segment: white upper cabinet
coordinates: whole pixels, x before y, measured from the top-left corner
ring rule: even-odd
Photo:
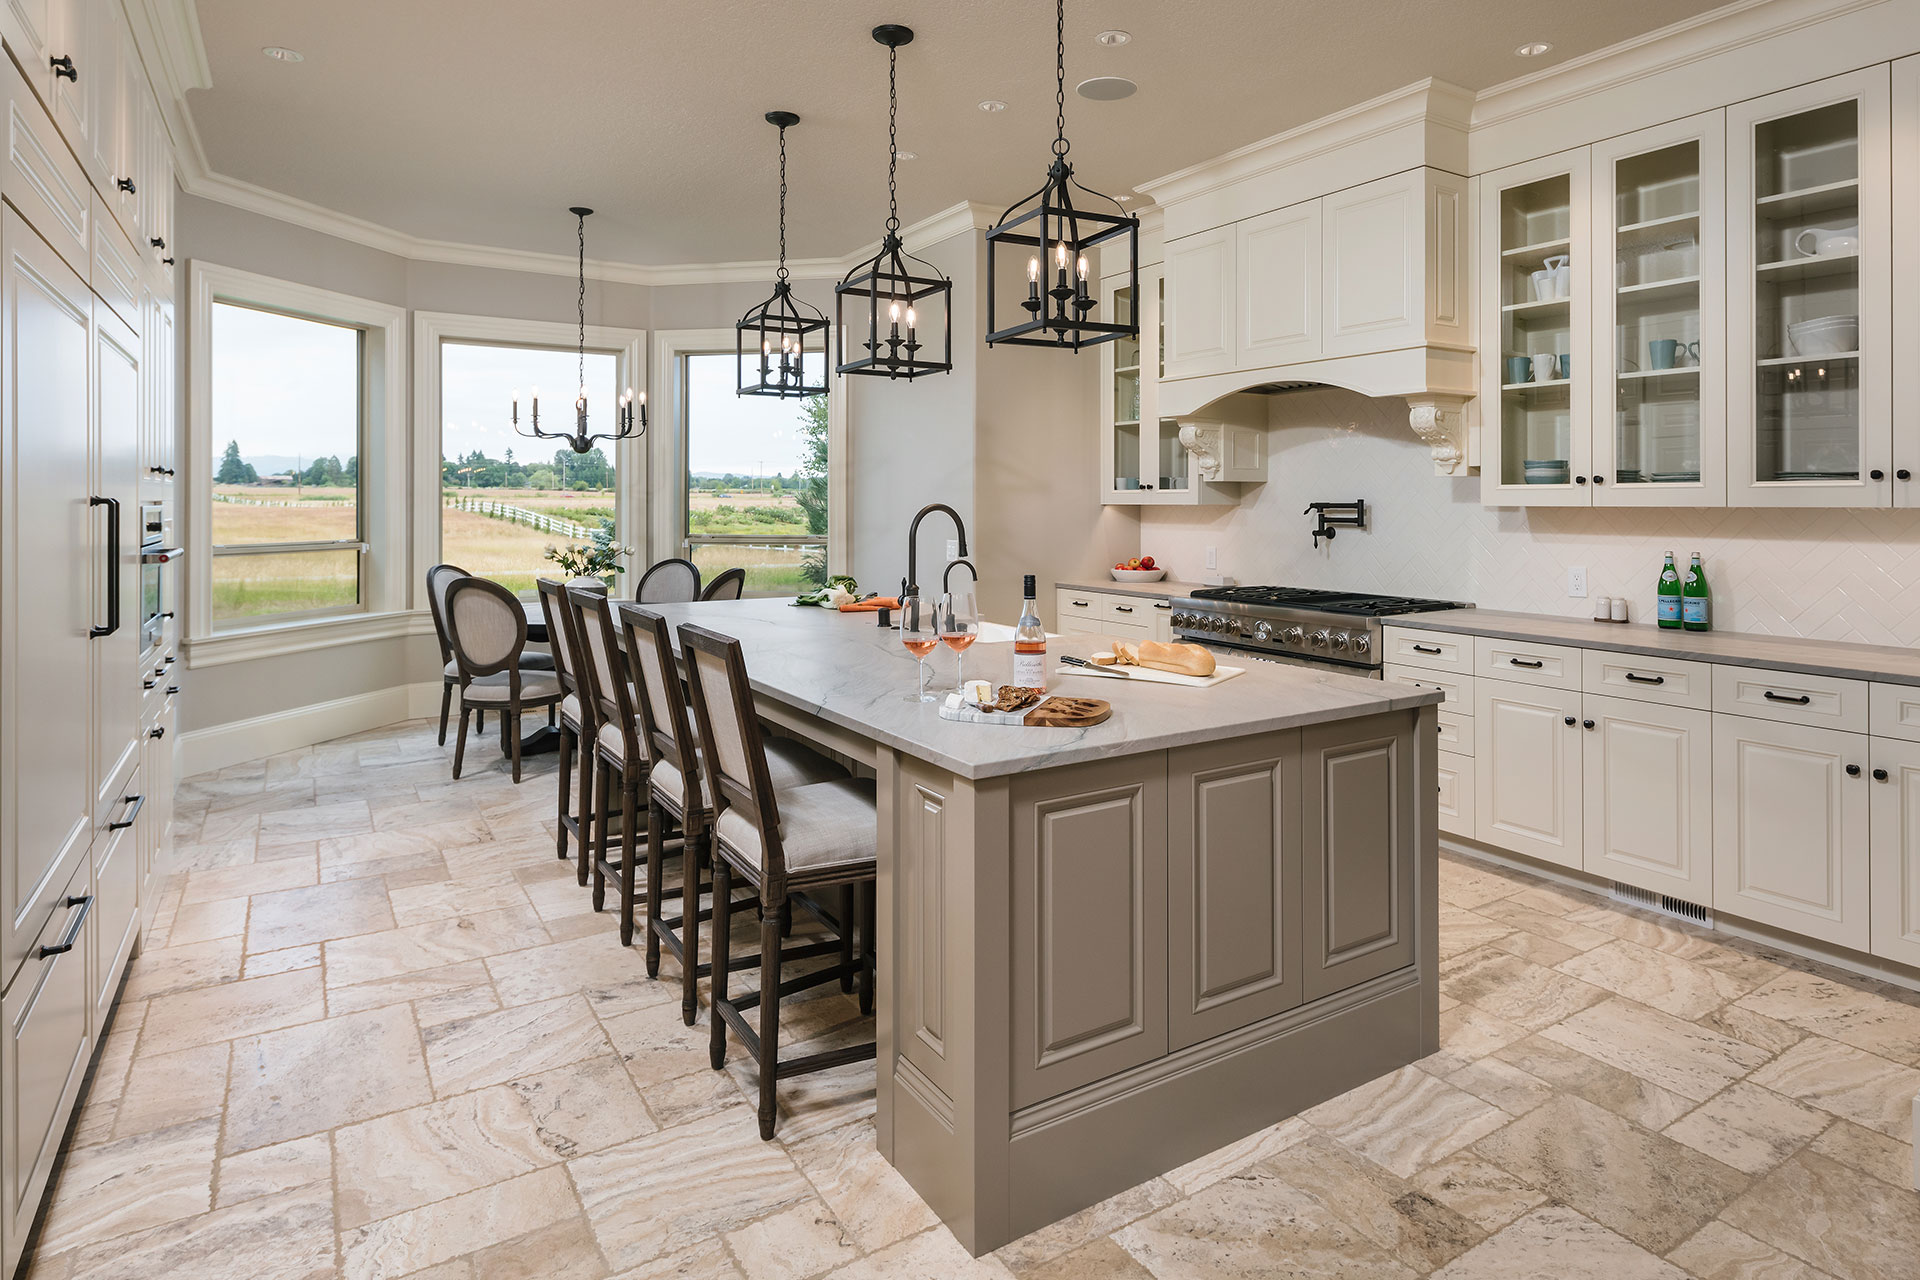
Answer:
[[[1385,178],[1326,196],[1321,202],[1323,346],[1326,356],[1348,356],[1445,340],[1466,342],[1462,283],[1464,181],[1434,169],[1419,169]]]
[[[1228,225],[1167,242],[1166,254],[1167,343],[1165,353],[1165,375],[1170,379],[1229,372],[1235,365],[1235,310],[1238,285],[1236,263],[1237,228]]]
[[[1322,208],[1316,199],[1237,223],[1236,255],[1246,283],[1238,298],[1237,367],[1261,367],[1317,357],[1321,353],[1320,326]]]
[[[1893,500],[1891,143],[1889,67],[1881,65],[1746,102],[1728,108],[1729,228],[1729,504],[1740,506],[1885,506]]]
[[[1596,505],[1719,506],[1726,501],[1725,113],[1715,111],[1597,144],[1592,149],[1594,265],[1592,370],[1592,500]]]
[[[27,70],[28,77],[36,90],[45,91],[51,70],[54,6],[51,0],[0,0],[0,36]]]
[[[88,162],[95,106],[100,97],[95,83],[117,83],[117,69],[104,64],[99,55],[105,10],[102,0],[52,0],[48,16],[49,36],[45,81],[36,79],[36,87],[44,88],[48,109],[58,127],[84,162]],[[112,63],[112,48],[109,44],[106,63]]]

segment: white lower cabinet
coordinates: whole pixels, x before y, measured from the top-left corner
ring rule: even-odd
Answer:
[[[1712,717],[1707,711],[1586,694],[1582,702],[1582,762],[1584,777],[1584,868],[1588,873],[1701,904],[1713,901],[1712,823]]]
[[[1864,734],[1729,715],[1713,717],[1714,909],[1847,948],[1869,949],[1869,740]]]
[[[1577,691],[1480,678],[1475,683],[1476,788],[1475,833],[1479,841],[1575,869],[1583,865],[1581,695]]]
[[[1438,826],[1441,831],[1470,838],[1475,838],[1476,762],[1473,757],[1441,749],[1437,754],[1439,798],[1438,805]]]
[[[1872,743],[1870,892],[1871,902],[1870,931],[1872,953],[1883,958],[1920,967],[1920,743],[1875,738]]]

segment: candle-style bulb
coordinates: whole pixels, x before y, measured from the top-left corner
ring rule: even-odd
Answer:
[[[890,304],[890,309],[889,313],[891,321],[896,322],[900,319],[901,309],[899,303],[896,301]]]
[[[914,328],[916,323],[916,313],[914,308],[909,306],[906,311],[906,323],[910,331]]]
[[[1030,284],[1037,282],[1039,273],[1040,263],[1039,259],[1037,255],[1030,258],[1027,268],[1027,277]]]
[[[1064,271],[1067,266],[1068,256],[1066,244],[1062,241],[1056,244],[1056,263],[1057,269]]]
[[[1078,258],[1077,265],[1077,273],[1080,281],[1085,282],[1088,277],[1088,259],[1083,255]]]

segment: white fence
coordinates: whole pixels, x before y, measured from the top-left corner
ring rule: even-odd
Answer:
[[[447,509],[468,511],[518,523],[574,541],[586,541],[599,531],[588,526],[529,509],[505,503],[465,497],[456,497],[445,501]]]

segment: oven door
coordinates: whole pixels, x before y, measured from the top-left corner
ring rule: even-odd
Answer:
[[[1335,660],[1317,658],[1285,652],[1275,652],[1241,647],[1214,639],[1192,640],[1216,655],[1218,660],[1229,665],[1236,665],[1248,661],[1278,665],[1311,668],[1319,671],[1342,674],[1367,679],[1380,680],[1384,678],[1381,669],[1375,666],[1351,664]]]

